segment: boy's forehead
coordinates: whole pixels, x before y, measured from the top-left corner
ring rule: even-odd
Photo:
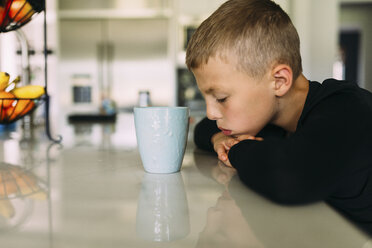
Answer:
[[[222,83],[218,76],[212,78],[210,77],[206,77],[204,76],[202,71],[199,71],[199,74],[198,71],[195,75],[196,76],[197,84],[201,92],[208,95],[212,95],[218,92],[224,91],[227,86]]]
[[[193,68],[192,71],[196,78],[199,89],[205,94],[213,94],[217,92],[225,91],[228,86],[226,83],[229,82],[230,78],[235,76],[231,74],[239,73],[236,67],[234,59],[230,56],[211,56],[205,63],[201,64],[196,68]]]

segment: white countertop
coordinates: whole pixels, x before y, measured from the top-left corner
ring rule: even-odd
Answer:
[[[99,125],[80,129],[88,131],[69,137],[65,136],[67,145],[62,146],[56,145],[50,146],[46,140],[22,141],[20,136],[4,137],[0,140],[1,175],[8,175],[10,170],[14,178],[28,182],[21,187],[32,189],[29,193],[17,188],[24,193],[0,194],[0,247],[75,248],[124,247],[286,247],[367,248],[372,246],[370,238],[325,203],[318,203],[305,206],[281,206],[268,201],[242,185],[233,170],[222,166],[213,155],[196,150],[190,141],[188,146],[180,173],[159,175],[145,173],[137,150],[134,143],[126,147],[124,143],[136,136],[125,134],[133,131],[126,129],[120,121],[113,128],[94,137],[94,128],[105,131],[105,126]]]

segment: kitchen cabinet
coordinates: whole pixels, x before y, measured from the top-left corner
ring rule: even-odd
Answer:
[[[170,32],[173,17],[167,7],[166,1],[152,1],[148,4],[142,3],[131,3],[127,1],[93,1],[94,5],[90,4],[84,9],[84,3],[75,1],[59,1],[59,35],[60,39],[59,66],[59,77],[61,81],[69,83],[69,87],[61,87],[61,91],[68,97],[63,98],[61,104],[67,107],[67,112],[97,111],[103,98],[109,98],[114,100],[119,108],[129,108],[137,104],[138,92],[142,90],[150,90],[153,103],[160,105],[175,105],[174,83],[175,73],[171,44],[172,44]],[[84,104],[78,103],[73,104],[71,90],[80,74],[90,79],[91,95],[92,101]]]
[[[172,80],[171,76],[172,64],[168,54],[167,43],[167,19],[139,20],[121,19],[87,20],[60,20],[60,78],[65,82],[70,82],[71,86],[64,90],[70,91],[77,75],[89,75],[92,92],[92,102],[85,107],[86,112],[88,108],[97,109],[103,96],[114,99],[120,107],[132,106],[137,102],[138,91],[145,89],[150,90],[154,101],[166,105],[171,99],[166,95]],[[72,99],[64,99],[66,106]],[[78,106],[82,110],[83,106]]]
[[[179,0],[114,0],[102,1],[96,0],[83,0],[79,1],[65,0],[60,0],[58,4],[59,42],[59,69],[58,77],[61,82],[59,92],[65,96],[60,98],[61,105],[68,112],[97,111],[103,97],[108,97],[114,100],[119,108],[128,109],[137,104],[139,91],[148,90],[151,94],[151,99],[154,105],[177,105],[179,96],[177,78],[177,71],[181,68],[186,69],[184,64],[186,31],[187,27],[196,27],[201,21],[218,7],[224,1],[218,0],[193,1]],[[91,86],[91,102],[81,103],[74,103],[72,89],[81,76],[88,78],[82,87]]]

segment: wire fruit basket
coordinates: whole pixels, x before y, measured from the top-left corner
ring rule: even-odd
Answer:
[[[20,119],[25,116],[25,115],[30,114],[40,105],[45,101],[45,96],[42,96],[38,98],[0,98],[0,124],[9,124],[14,122]]]
[[[34,111],[42,102],[45,102],[45,127],[46,133],[49,139],[54,142],[59,143],[62,141],[62,136],[59,135],[56,139],[52,137],[50,130],[49,117],[49,108],[50,98],[47,89],[47,57],[48,53],[47,44],[46,3],[46,0],[0,0],[0,33],[3,33],[16,30],[23,26],[31,20],[35,13],[43,12],[43,26],[44,36],[43,34],[44,46],[43,52],[44,54],[44,77],[45,83],[44,88],[45,94],[39,98],[15,98],[7,99],[6,97],[2,98],[0,97],[1,104],[0,105],[0,124],[4,124],[11,123]],[[9,110],[3,107],[5,102],[9,100],[13,100],[13,104],[14,110]],[[21,46],[22,47],[21,51],[25,53],[26,57],[29,55],[28,52],[27,42],[23,41],[26,45],[25,47]],[[17,106],[21,110],[16,111]],[[23,105],[23,108],[19,107]]]
[[[38,13],[45,9],[45,1],[35,0],[0,0],[0,32],[7,32],[15,30],[21,27],[30,21],[32,16],[36,13]]]
[[[30,21],[33,15],[40,12],[45,9],[45,0],[0,0],[0,32],[7,32],[15,30],[21,27]],[[44,98],[41,97],[37,98],[29,98],[3,97],[0,96],[0,124],[9,124],[14,122],[20,119],[24,116],[31,113],[43,102]]]

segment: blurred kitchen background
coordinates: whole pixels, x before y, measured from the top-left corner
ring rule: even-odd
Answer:
[[[162,106],[184,105],[189,106],[195,122],[205,114],[205,105],[194,78],[185,65],[185,48],[188,40],[197,26],[221,4],[224,0],[46,0],[47,16],[48,46],[48,91],[51,98],[50,106],[51,126],[54,133],[65,135],[64,128],[69,125],[72,117],[102,113],[102,109],[107,110],[107,104],[118,113],[128,113],[139,103],[139,92],[148,92],[153,105]],[[308,79],[320,81],[330,77],[352,80],[364,88],[372,90],[372,70],[368,69],[372,64],[372,0],[276,0],[290,16],[300,34],[304,74]],[[25,36],[29,47],[30,79],[32,84],[44,85],[43,28],[43,14],[41,13],[21,29]],[[0,69],[14,75],[22,75],[21,44],[16,32],[0,34]],[[116,126],[116,132],[124,132],[117,137],[134,137]],[[133,122],[129,117],[125,117],[128,123]],[[41,117],[42,110],[38,110]]]

